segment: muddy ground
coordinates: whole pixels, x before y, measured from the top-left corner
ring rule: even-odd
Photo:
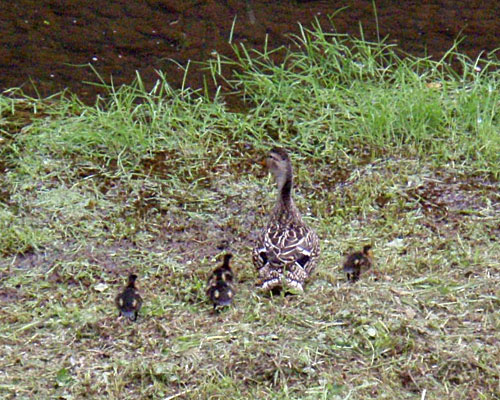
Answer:
[[[332,1],[248,0],[147,0],[139,2],[132,0],[112,0],[105,2],[94,0],[16,0],[16,2],[0,2],[0,90],[22,85],[26,93],[34,94],[31,80],[43,96],[68,88],[84,99],[92,101],[100,89],[87,83],[97,81],[95,73],[87,64],[92,64],[101,76],[108,80],[111,75],[115,84],[130,83],[138,70],[148,87],[157,79],[156,70],[165,71],[172,85],[177,87],[182,83],[183,71],[172,60],[181,65],[186,65],[188,60],[197,61],[207,60],[214,50],[229,57],[232,53],[228,40],[235,17],[234,42],[244,42],[247,46],[261,49],[267,33],[270,47],[291,44],[286,35],[298,32],[297,21],[307,26],[317,18],[326,31],[332,29],[327,16],[346,6],[334,19],[335,29],[339,32],[359,35],[359,24],[362,24],[366,39],[376,40],[376,26],[372,2],[365,0]],[[380,36],[387,36],[403,50],[416,55],[428,54],[435,58],[441,57],[458,36],[465,36],[459,49],[472,57],[489,52],[500,46],[500,8],[497,1],[466,0],[394,1],[376,1]],[[186,82],[193,87],[200,87],[203,78],[199,67],[193,66]]]

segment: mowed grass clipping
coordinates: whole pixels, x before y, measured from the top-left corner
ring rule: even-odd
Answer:
[[[37,101],[14,90],[0,97],[0,318],[0,393],[2,398],[31,399],[63,398],[242,399],[489,399],[500,398],[499,374],[500,276],[499,134],[500,76],[497,58],[471,60],[452,49],[441,61],[400,56],[387,43],[371,43],[315,29],[293,38],[298,50],[273,49],[258,53],[239,46],[233,60],[216,58],[207,65],[210,79],[225,80],[246,103],[245,112],[232,112],[218,93],[213,99],[190,89],[173,90],[160,72],[157,86],[147,91],[138,76],[134,85],[109,89],[109,97],[90,107],[67,95]],[[295,169],[295,201],[321,238],[323,256],[303,296],[268,298],[254,290],[256,275],[249,256],[256,236],[265,224],[275,198],[274,184],[258,163],[273,144],[288,147]],[[227,251],[233,252],[237,294],[233,307],[215,315],[205,297],[206,278]],[[113,300],[131,272],[136,272],[144,304],[136,324],[118,318]],[[345,255],[369,243],[374,245],[375,269],[355,284],[347,284],[341,268]],[[269,55],[280,51],[282,63],[272,63]],[[229,66],[232,76],[218,73]]]

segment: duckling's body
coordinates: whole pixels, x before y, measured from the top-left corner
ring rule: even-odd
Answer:
[[[235,293],[232,285],[233,279],[233,273],[229,264],[230,259],[232,258],[232,254],[226,254],[222,265],[214,270],[208,280],[206,293],[213,305],[215,310],[219,307],[229,306],[232,302]]]
[[[365,272],[371,268],[373,263],[372,245],[366,245],[361,252],[356,252],[349,255],[346,260],[343,266],[343,269],[347,276],[347,279],[352,282],[359,280],[361,274]]]
[[[128,280],[128,284],[124,291],[118,294],[115,300],[116,305],[121,315],[123,315],[133,321],[136,321],[138,314],[142,304],[142,299],[139,294],[135,286],[135,282],[138,276],[134,274],[130,274]]]
[[[291,161],[285,150],[280,148],[274,148],[269,154],[266,160],[267,166],[275,178],[278,188],[278,196],[276,205],[272,213],[268,224],[261,234],[253,251],[253,262],[258,271],[259,277],[258,285],[262,290],[274,292],[289,289],[303,291],[303,285],[313,271],[320,252],[319,240],[315,232],[305,224],[292,198],[293,177]]]
[[[222,281],[218,281],[209,287],[207,291],[207,295],[213,304],[214,310],[218,307],[222,307],[229,306],[232,302],[234,295],[234,291],[231,285],[227,283]]]

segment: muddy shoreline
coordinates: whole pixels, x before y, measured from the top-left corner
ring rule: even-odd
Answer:
[[[328,16],[338,11],[341,6],[338,1],[206,0],[149,0],[141,2],[126,0],[109,1],[104,8],[102,2],[94,0],[18,0],[14,4],[0,4],[0,25],[4,34],[0,36],[0,90],[21,86],[27,94],[36,95],[32,82],[43,97],[67,88],[86,101],[92,101],[103,89],[87,83],[99,81],[89,62],[107,83],[112,75],[114,85],[130,83],[138,71],[148,87],[157,80],[156,70],[163,70],[172,86],[180,87],[184,74],[182,67],[189,61],[203,61],[210,58],[214,51],[227,56],[233,53],[228,41],[234,20],[233,42],[243,42],[247,48],[262,49],[267,34],[270,48],[290,44],[289,34],[298,33],[298,22],[309,27],[316,19],[326,31],[333,29]],[[450,48],[457,37],[464,36],[459,50],[474,58],[481,54],[486,55],[500,45],[500,9],[495,1],[473,1],[437,0],[425,1],[376,1],[379,32],[380,37],[389,36],[389,42],[397,44],[403,51],[416,55],[428,55],[438,59]],[[333,20],[336,31],[359,36],[361,23],[366,40],[374,40],[378,37],[372,1],[350,0],[341,4],[347,7],[336,14]],[[203,73],[197,63],[191,63],[187,84],[195,88],[201,87]]]

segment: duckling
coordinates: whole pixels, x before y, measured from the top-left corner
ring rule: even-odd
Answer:
[[[291,161],[286,151],[281,148],[272,148],[264,162],[274,177],[278,190],[276,205],[271,213],[269,221],[257,241],[252,253],[253,263],[258,272],[259,278],[258,286],[263,290],[274,293],[291,289],[302,293],[304,284],[313,271],[320,253],[319,239],[316,233],[303,221],[300,213],[293,200],[292,194],[293,182],[293,174]]]
[[[218,306],[220,307],[229,306],[233,300],[235,292],[232,284],[234,276],[229,263],[232,257],[232,253],[224,255],[223,264],[214,270],[208,280],[207,285],[207,295],[213,304],[214,310],[216,311]]]
[[[233,273],[229,263],[233,256],[233,255],[228,253],[224,255],[223,260],[223,264],[215,269],[212,273],[211,277],[209,279],[208,285],[210,285],[212,281],[222,281],[226,283],[232,283],[233,279]]]
[[[130,274],[128,278],[128,283],[126,288],[120,293],[116,296],[115,301],[117,307],[121,315],[128,317],[132,321],[136,321],[138,314],[142,304],[142,299],[139,294],[135,286],[135,282],[138,276],[134,274]]]
[[[347,276],[347,279],[352,282],[356,282],[360,277],[361,273],[363,273],[370,269],[373,263],[373,254],[371,245],[365,245],[362,250],[362,252],[355,252],[349,255],[346,260],[343,266],[343,269]]]

